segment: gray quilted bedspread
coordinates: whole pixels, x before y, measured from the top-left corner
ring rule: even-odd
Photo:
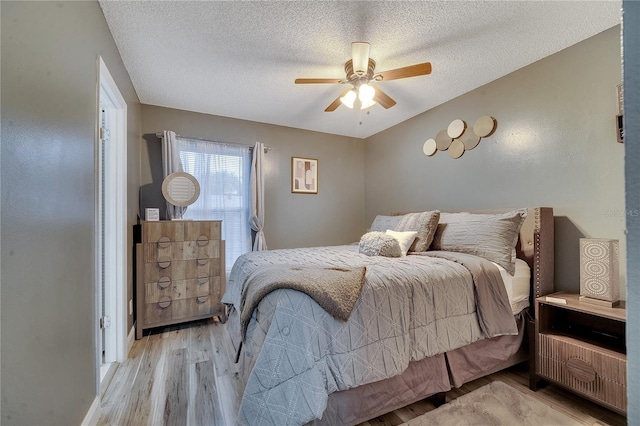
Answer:
[[[458,262],[436,257],[412,255],[400,258],[370,257],[358,253],[358,245],[253,252],[242,255],[233,266],[223,302],[234,306],[239,311],[243,282],[261,265],[296,264],[327,267],[349,267],[366,266],[365,280],[360,297],[347,321],[341,321],[331,316],[307,295],[291,289],[275,290],[264,297],[255,310],[249,323],[243,349],[245,357],[253,366],[247,382],[238,415],[238,424],[275,425],[300,425],[322,417],[329,393],[384,379],[402,373],[407,367],[409,362],[448,351],[487,337],[479,324],[472,276],[469,270]],[[505,302],[511,318],[509,303]]]

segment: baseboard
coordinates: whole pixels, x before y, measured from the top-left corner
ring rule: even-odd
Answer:
[[[81,424],[81,426],[97,425],[100,418],[100,400],[97,396],[93,402]]]
[[[128,358],[128,355],[131,350],[135,340],[135,328],[136,324],[134,323],[128,334],[127,339],[127,346],[126,355]]]

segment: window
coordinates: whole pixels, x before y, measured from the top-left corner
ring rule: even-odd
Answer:
[[[184,171],[193,175],[198,181],[200,185],[200,195],[197,201],[188,207],[182,218],[197,220],[222,220],[222,237],[225,241],[226,251],[226,271],[228,275],[236,259],[242,254],[251,250],[251,231],[249,223],[250,211],[250,198],[249,194],[250,180],[251,154],[248,146],[212,142],[176,137],[178,150]]]

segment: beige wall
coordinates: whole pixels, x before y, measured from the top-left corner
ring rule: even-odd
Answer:
[[[1,83],[2,87],[1,204],[1,238],[2,286],[1,315],[2,399],[1,424],[79,425],[97,394],[95,282],[94,268],[95,202],[95,139],[97,119],[97,58],[100,54],[128,104],[128,260],[131,256],[131,229],[136,220],[140,130],[140,104],[97,2],[2,2],[1,6]],[[132,270],[130,262],[127,266],[129,280],[128,293],[130,298]]]
[[[624,146],[616,142],[615,122],[616,106],[616,85],[621,82],[620,27],[616,27],[475,90],[367,139],[365,151],[365,187],[366,219],[368,223],[378,214],[399,210],[426,209],[472,209],[540,205],[553,207],[556,215],[556,288],[579,291],[579,237],[618,238],[621,243],[623,292],[625,288],[625,257]],[[471,125],[482,115],[494,116],[499,124],[493,135],[481,141],[479,146],[454,161],[445,151],[428,158],[422,154],[422,143],[459,117]]]
[[[340,244],[357,241],[364,230],[364,140],[204,114],[146,105],[142,105],[142,129],[144,136],[141,157],[141,208],[161,206],[162,200],[160,191],[162,180],[160,141],[155,136],[156,131],[171,130],[182,136],[252,145],[258,140],[271,147],[271,151],[265,156],[265,235],[269,249]],[[319,191],[317,195],[291,193],[291,156],[305,157],[318,159]]]

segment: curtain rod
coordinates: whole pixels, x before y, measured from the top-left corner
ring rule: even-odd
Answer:
[[[248,146],[250,150],[253,150],[254,146],[248,145],[246,144],[234,143],[218,141],[201,138],[186,137],[179,135],[176,134],[176,137],[180,137],[185,139],[200,140],[198,141],[209,142],[218,143],[222,144],[233,145]],[[156,137],[160,139],[164,138],[163,137],[163,132],[156,132]],[[264,152],[266,153],[271,150],[271,146],[265,146],[264,148]]]

